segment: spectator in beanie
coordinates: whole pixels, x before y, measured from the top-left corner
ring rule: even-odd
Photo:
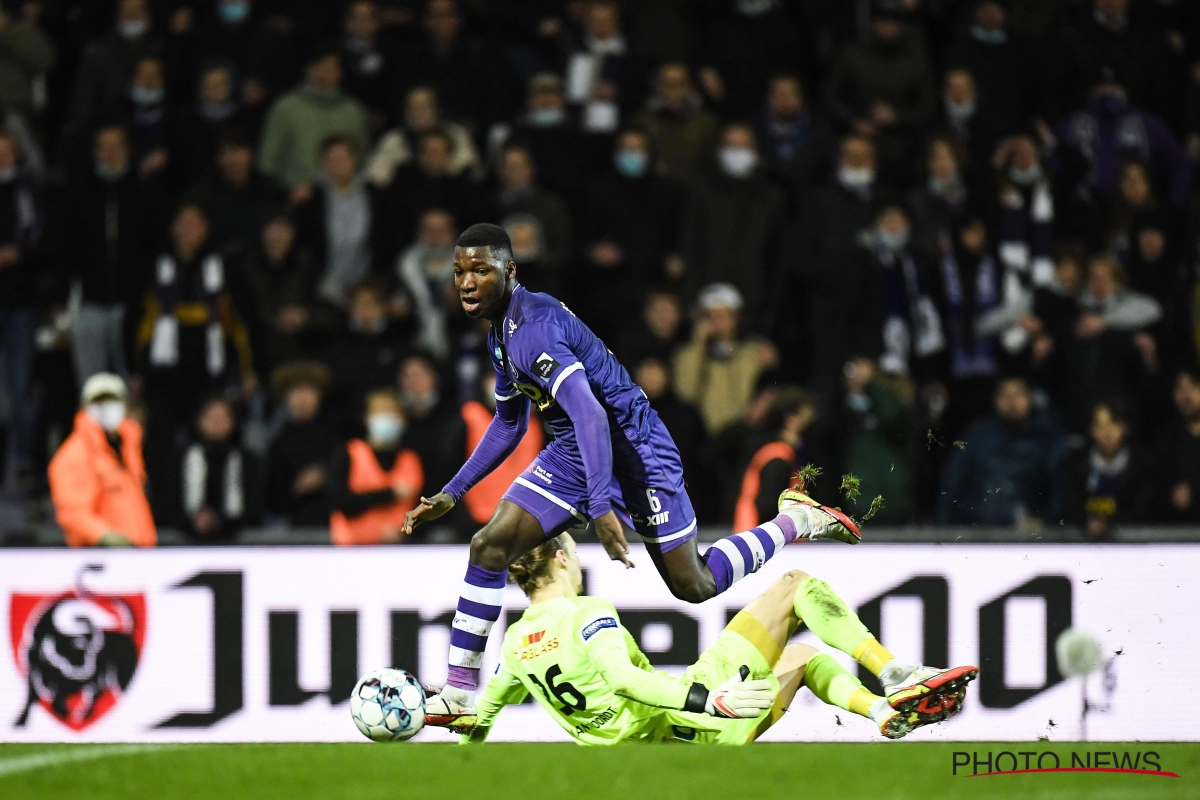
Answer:
[[[1130,424],[1123,404],[1116,401],[1106,401],[1096,405],[1091,415],[1090,446],[1073,451],[1064,461],[1062,518],[1066,523],[1082,527],[1090,540],[1110,539],[1114,523],[1133,523],[1149,521],[1154,500],[1151,463],[1147,461],[1139,448],[1130,442]]]
[[[82,406],[75,418],[74,429],[50,462],[48,476],[57,521],[62,528],[69,546],[154,546],[157,542],[155,523],[145,491],[146,473],[142,456],[142,427],[126,415],[127,388],[120,377],[110,373],[99,373],[86,380],[81,394]]]
[[[675,391],[681,399],[696,406],[700,412],[710,435],[715,435],[728,425],[743,417],[753,396],[758,377],[778,359],[773,346],[761,341],[744,338],[740,330],[740,317],[743,306],[742,297],[735,287],[726,283],[714,283],[701,290],[697,302],[699,318],[695,325],[692,340],[677,352],[673,368]]]
[[[200,543],[209,543],[232,539],[244,526],[257,524],[261,520],[263,493],[261,470],[257,457],[245,450],[237,441],[237,422],[233,406],[227,398],[216,396],[204,401],[196,420],[195,432],[186,446],[177,455],[165,486],[156,486],[156,493],[161,492],[161,502],[156,502],[160,514]]]
[[[366,396],[364,424],[367,438],[352,438],[345,448],[334,453],[329,474],[333,510],[330,519],[331,538],[334,545],[393,544],[401,542],[401,530],[405,515],[417,505],[424,481],[421,461],[414,451],[400,446],[405,426],[404,412],[395,393],[390,390],[374,390]]]
[[[272,376],[272,383],[276,396],[282,399],[286,410],[286,421],[269,447],[266,497],[268,508],[295,526],[324,526],[328,524],[330,509],[330,491],[328,479],[328,459],[340,441],[322,411],[323,394],[329,383],[329,369],[319,362],[295,362],[276,369]]]

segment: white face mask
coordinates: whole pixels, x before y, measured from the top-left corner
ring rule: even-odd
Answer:
[[[404,431],[403,421],[397,415],[385,413],[378,413],[369,417],[367,421],[368,438],[374,443],[389,445],[398,442]]]
[[[117,26],[119,34],[124,38],[129,39],[134,39],[139,37],[146,33],[150,28],[150,20],[133,20],[131,21],[122,21]]]
[[[871,186],[875,178],[875,171],[870,168],[857,168],[841,167],[838,171],[838,180],[843,186],[853,189],[859,189]]]
[[[758,162],[758,155],[753,149],[744,147],[722,147],[718,153],[718,158],[721,168],[727,175],[737,178],[744,178],[751,174]]]
[[[100,402],[88,404],[85,409],[88,416],[98,424],[107,432],[114,432],[120,427],[126,416],[126,408],[124,402],[117,400],[107,400]]]

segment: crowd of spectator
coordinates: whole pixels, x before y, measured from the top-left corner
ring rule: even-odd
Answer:
[[[329,526],[334,542],[395,541],[404,509],[451,478],[487,425],[492,399],[485,330],[461,313],[453,286],[453,241],[468,224],[494,221],[509,231],[522,284],[561,297],[625,363],[678,442],[701,523],[727,525],[764,516],[793,469],[808,463],[862,479],[853,513],[883,494],[879,522],[1078,526],[1100,539],[1117,523],[1200,521],[1200,196],[1191,177],[1200,156],[1200,3],[1176,0],[11,0],[0,5],[0,372],[5,486],[32,505],[104,452],[105,470],[143,476],[155,523],[209,542],[229,538],[245,525]],[[486,484],[445,521],[461,537],[486,518],[504,488]],[[534,425],[508,472],[529,461],[545,435]],[[76,544],[123,537],[92,521]],[[136,464],[123,455],[145,431]]]

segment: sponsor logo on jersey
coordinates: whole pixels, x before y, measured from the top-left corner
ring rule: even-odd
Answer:
[[[509,337],[513,334],[518,327],[516,323],[510,319],[507,322]]]
[[[595,620],[586,625],[581,632],[582,637],[585,642],[597,633],[604,629],[609,628],[617,629],[618,625],[615,619],[611,617],[603,617]]]
[[[547,353],[543,351],[534,363],[533,368],[533,372],[543,380],[548,379],[553,372],[559,368],[559,364]]]
[[[522,644],[514,653],[519,661],[525,661],[533,659],[557,649],[560,644],[557,636],[547,640],[543,640],[545,630],[526,636]],[[536,638],[531,641],[532,636]]]
[[[544,469],[539,465],[535,465],[534,468],[533,475],[549,485],[553,485],[553,474]]]

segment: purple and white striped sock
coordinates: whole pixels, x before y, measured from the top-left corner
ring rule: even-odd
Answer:
[[[482,659],[488,636],[502,609],[507,571],[492,571],[469,563],[452,625],[449,655],[447,685],[469,692],[474,692],[478,685]]]
[[[785,545],[795,540],[798,534],[795,521],[786,514],[780,514],[774,519],[750,530],[721,539],[705,552],[703,558],[714,578],[718,595],[744,577],[755,572]]]

